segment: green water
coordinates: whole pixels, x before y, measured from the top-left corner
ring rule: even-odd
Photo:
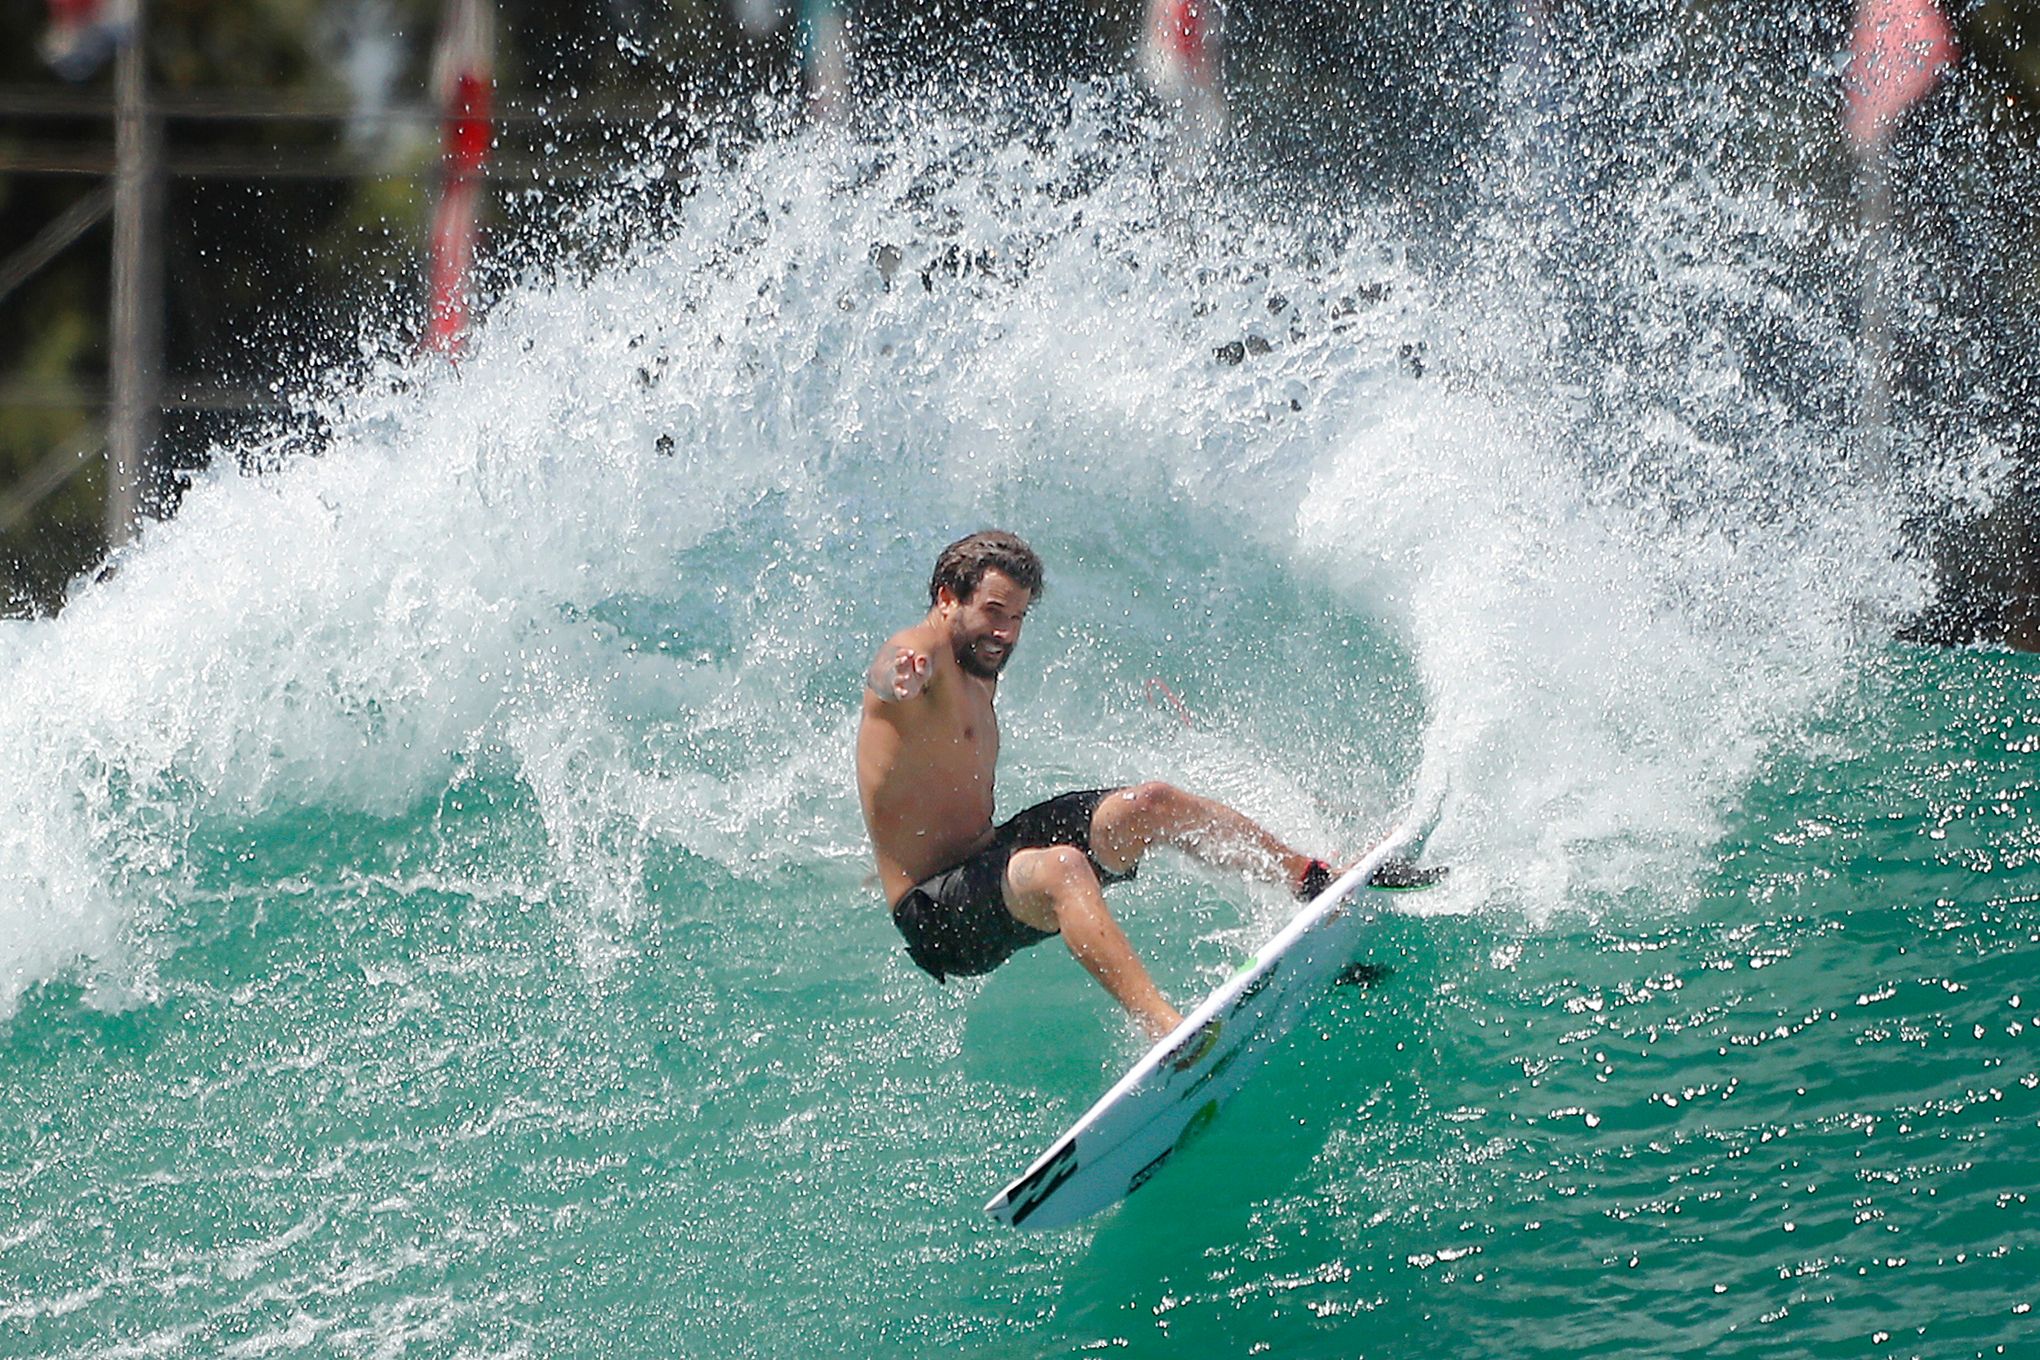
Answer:
[[[1886,639],[1928,588],[1903,528],[1932,497],[1837,481],[1853,431],[1777,396],[1752,405],[1740,334],[1848,343],[1824,291],[1757,286],[1818,241],[1767,196],[1713,203],[1684,182],[1610,245],[1621,314],[1711,338],[1583,394],[1542,345],[1559,323],[1500,211],[1465,250],[1380,225],[1293,235],[1169,176],[1116,110],[1077,104],[1033,144],[940,118],[876,144],[789,137],[702,172],[683,213],[601,268],[512,289],[457,370],[403,364],[302,395],[321,456],[251,443],[59,618],[0,629],[0,1352],[10,1356],[1367,1356],[1988,1356],[2034,1354],[2040,894],[2040,700],[2032,658],[1909,650]],[[1447,792],[1434,850],[1454,872],[1375,937],[1376,986],[1335,990],[1207,1133],[1118,1211],[1052,1235],[1002,1230],[979,1209],[1137,1055],[1123,1020],[1057,946],[1033,949],[986,980],[939,987],[909,965],[872,885],[849,763],[859,676],[877,642],[916,615],[936,549],[985,522],[1025,531],[1050,575],[1002,689],[1001,813],[1065,788],[1160,777],[1224,799],[1320,854],[1356,852],[1423,786]],[[1161,859],[1112,899],[1165,990],[1187,1004],[1274,931],[1291,904]],[[927,283],[895,288],[874,267],[876,242],[930,264]],[[1654,272],[1670,243],[1710,252],[1708,270]],[[938,267],[960,241],[999,263],[973,275]],[[1213,357],[1248,333],[1270,343],[1239,364]]]
[[[593,970],[541,898],[464,884],[461,865],[488,863],[495,884],[543,838],[515,787],[481,778],[395,818],[303,816],[241,828],[204,848],[154,1003],[108,1015],[59,982],[33,992],[0,1044],[5,1349],[11,1354],[985,1354],[1484,1354],[2018,1355],[2033,1337],[2040,1070],[2032,1029],[2040,906],[2033,753],[2040,731],[2031,659],[1896,651],[1879,657],[1866,708],[1814,751],[1777,760],[1737,809],[1694,906],[1526,925],[1470,912],[1390,922],[1373,952],[1394,971],[1374,988],[1333,994],[1205,1140],[1103,1223],[1037,1238],[994,1228],[976,1206],[1095,1093],[1129,1047],[1065,961],[1038,950],[972,993],[941,993],[905,966],[853,868],[789,864],[749,882],[678,852],[644,864],[647,902],[629,957]],[[1159,955],[1175,949],[1164,890],[1130,909],[1136,934]]]

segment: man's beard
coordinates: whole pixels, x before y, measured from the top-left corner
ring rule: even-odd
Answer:
[[[996,679],[1011,656],[1011,649],[1007,648],[994,659],[989,659],[979,654],[976,647],[989,639],[981,638],[967,640],[959,636],[952,638],[954,656],[959,666],[967,673],[979,678]]]

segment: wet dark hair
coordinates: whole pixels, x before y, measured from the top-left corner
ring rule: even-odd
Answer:
[[[968,601],[988,570],[998,570],[1038,599],[1044,588],[1043,566],[1034,551],[1017,535],[1000,530],[984,530],[954,542],[944,549],[936,562],[929,586],[930,603],[936,603],[941,587],[948,586],[960,601]]]

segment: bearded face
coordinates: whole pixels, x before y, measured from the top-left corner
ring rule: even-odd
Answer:
[[[952,626],[951,640],[955,658],[958,664],[966,673],[985,679],[996,679],[1011,654],[1011,648],[982,633],[972,636],[960,622]]]
[[[998,571],[988,571],[968,600],[956,601],[949,622],[950,639],[956,662],[968,674],[985,679],[996,679],[1013,653],[1031,597],[1029,592]]]

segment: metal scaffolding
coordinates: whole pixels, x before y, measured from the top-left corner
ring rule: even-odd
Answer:
[[[133,23],[116,56],[115,164],[112,185],[114,229],[110,318],[111,343],[104,534],[110,549],[124,545],[136,530],[139,495],[160,416],[156,387],[160,367],[161,335],[158,162],[158,132],[148,105],[144,7],[136,4]]]
[[[46,125],[89,121],[112,129],[111,143],[52,136],[0,146],[0,174],[91,178],[102,182],[67,207],[0,265],[0,304],[110,216],[113,223],[108,311],[109,361],[105,383],[32,381],[0,374],[0,405],[100,411],[106,414],[54,448],[11,486],[0,487],[0,534],[17,528],[69,480],[104,456],[106,476],[103,530],[109,548],[127,542],[148,510],[152,450],[165,411],[252,411],[276,406],[276,398],[165,370],[162,209],[167,185],[198,180],[291,181],[381,179],[424,181],[444,172],[436,159],[386,169],[341,148],[178,145],[168,128],[184,124],[278,127],[311,123],[333,128],[362,116],[350,102],[325,96],[298,97],[272,90],[159,91],[150,87],[142,5],[135,6],[134,24],[117,50],[112,94],[57,85],[0,85],[0,114]],[[614,121],[647,126],[670,114],[671,103],[624,101],[563,104],[554,101],[500,104],[492,121],[511,130]],[[520,147],[516,137],[507,153],[500,147],[464,171],[476,190],[505,182],[565,184],[605,174],[603,165]],[[420,100],[379,109],[377,120],[433,127],[448,119],[448,109]]]

